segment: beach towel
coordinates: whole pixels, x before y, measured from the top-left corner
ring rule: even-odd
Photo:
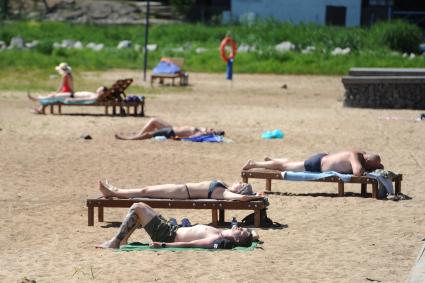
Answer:
[[[378,181],[378,194],[379,198],[383,198],[387,196],[388,195],[394,195],[394,190],[393,186],[392,179],[395,175],[396,174],[390,171],[379,169],[378,169],[374,171],[366,174],[367,177],[375,179]]]
[[[228,250],[230,249],[215,249],[193,248],[178,248],[174,247],[156,248],[150,248],[148,243],[134,242],[129,244],[122,246],[118,249],[115,251],[121,252],[142,251],[173,251],[171,252],[180,251],[219,251]],[[243,247],[237,246],[229,250],[242,252],[250,251],[254,250],[257,246],[258,242],[253,242],[250,247]]]
[[[282,178],[285,180],[294,181],[306,181],[317,180],[329,177],[336,176],[340,178],[343,182],[348,182],[351,180],[352,174],[342,174],[334,171],[320,172],[310,172],[306,171],[304,172],[300,172],[284,171],[280,174],[282,174]]]
[[[181,72],[181,69],[175,64],[169,61],[161,60],[157,66],[153,69],[152,74],[156,75],[157,74],[175,74]]]
[[[212,134],[205,134],[207,135],[203,135],[192,137],[184,138],[180,139],[184,141],[201,142],[206,142],[219,143],[223,142],[223,136],[216,135]]]

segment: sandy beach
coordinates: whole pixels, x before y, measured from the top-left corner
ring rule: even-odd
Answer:
[[[343,107],[343,88],[340,77],[235,74],[233,83],[226,81],[223,74],[190,73],[190,86],[186,88],[163,87],[159,93],[151,92],[148,82],[143,82],[139,71],[114,70],[106,73],[88,73],[84,76],[87,81],[100,84],[127,77],[135,77],[135,85],[144,85],[148,93],[138,93],[129,88],[128,95],[146,95],[146,117],[110,117],[102,115],[103,108],[63,108],[64,115],[37,115],[30,112],[34,105],[23,92],[0,91],[0,282],[20,282],[25,278],[41,282],[252,282],[404,282],[425,239],[424,173],[425,159],[425,122],[414,122],[422,111],[348,108]],[[273,191],[279,194],[270,194],[268,214],[271,219],[284,225],[284,229],[258,229],[263,244],[256,250],[247,252],[219,251],[154,252],[150,251],[126,253],[95,249],[95,245],[112,237],[118,230],[117,226],[126,214],[126,208],[105,209],[105,222],[87,226],[86,198],[99,196],[97,181],[106,178],[113,184],[124,188],[165,183],[179,183],[218,179],[231,183],[240,180],[241,167],[249,159],[261,160],[264,156],[285,157],[302,160],[315,152],[331,152],[346,149],[361,149],[379,153],[387,170],[403,174],[402,192],[413,199],[395,202],[360,197],[360,185],[346,185],[346,197],[337,197],[337,184],[289,182],[273,182]],[[232,142],[219,144],[148,140],[144,141],[122,141],[114,139],[114,133],[139,131],[150,117],[160,117],[177,125],[205,126],[223,130]],[[164,217],[189,218],[192,223],[210,224],[212,214],[207,210],[159,210]],[[261,140],[262,131],[281,129],[286,136],[279,140]],[[135,232],[130,241],[149,242],[149,236],[142,229]],[[230,211],[226,215],[227,222],[235,215],[240,221],[248,212]],[[265,180],[251,180],[255,191],[265,190]],[[80,139],[81,134],[90,134],[91,140]],[[88,113],[92,115],[69,115],[72,113]]]

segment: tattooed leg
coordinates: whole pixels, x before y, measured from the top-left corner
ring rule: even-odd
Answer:
[[[130,236],[139,225],[139,220],[135,211],[132,207],[124,220],[121,225],[118,233],[115,237],[108,241],[104,242],[104,243],[97,246],[95,247],[100,248],[119,248],[121,244],[125,244]]]

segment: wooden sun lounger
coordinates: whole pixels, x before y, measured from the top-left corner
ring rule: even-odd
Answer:
[[[244,201],[221,200],[209,199],[193,199],[185,200],[163,199],[142,198],[126,199],[115,199],[117,198],[107,199],[103,197],[87,199],[88,217],[88,226],[94,226],[94,208],[98,206],[98,222],[104,222],[104,207],[118,207],[127,208],[135,203],[142,202],[154,208],[185,209],[212,209],[212,224],[216,226],[224,224],[225,212],[226,209],[233,210],[254,210],[254,224],[256,227],[260,227],[260,211],[266,208],[266,204],[262,200],[244,202]]]
[[[249,170],[242,170],[241,173],[242,180],[247,183],[249,178],[264,179],[266,180],[266,190],[271,193],[271,180],[283,180],[281,173],[282,172],[277,170],[257,169],[251,169]],[[377,180],[364,176],[356,177],[358,176],[352,176],[350,182],[345,183],[357,183],[361,184],[361,195],[365,198],[367,191],[367,185],[370,184],[372,185],[372,197],[378,199],[378,184]],[[338,183],[338,196],[344,196],[344,182],[340,178],[335,176],[325,178],[316,180],[310,180],[313,182],[327,182]],[[395,195],[401,193],[401,188],[402,174],[397,174],[393,179],[395,191]]]
[[[166,73],[152,74],[151,77],[151,81],[150,81],[152,88],[155,80],[158,79],[160,84],[164,84],[164,79],[170,79],[172,80],[172,84],[174,87],[175,83],[175,79],[179,78],[179,84],[180,86],[184,86],[188,84],[188,78],[187,74],[183,71],[184,59],[180,58],[168,58],[166,59],[170,61],[179,67],[180,67],[181,71],[181,72],[173,74]]]
[[[81,107],[88,106],[101,106],[105,107],[105,115],[109,115],[109,107],[112,107],[112,115],[116,115],[118,114],[122,116],[130,115],[130,109],[133,109],[133,116],[144,116],[144,98],[136,102],[127,102],[123,100],[126,96],[125,91],[130,85],[133,81],[133,79],[124,79],[122,80],[118,80],[100,97],[93,103],[89,104],[67,103],[58,102],[52,103],[47,104],[42,106],[42,113],[45,113],[45,110],[48,106],[50,109],[50,113],[54,115],[54,105],[58,106],[58,114],[61,115],[63,106],[77,106]]]

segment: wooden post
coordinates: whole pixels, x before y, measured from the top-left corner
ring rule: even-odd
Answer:
[[[366,197],[367,191],[367,183],[361,183],[361,195],[362,197]]]
[[[98,222],[103,222],[104,220],[104,208],[103,206],[99,206],[98,209]]]
[[[219,223],[220,225],[224,225],[225,214],[225,210],[223,209],[219,209]]]
[[[378,183],[375,179],[372,184],[372,197],[378,199]]]
[[[93,206],[89,206],[88,209],[88,226],[94,226],[94,208]]]
[[[218,210],[214,208],[212,210],[212,225],[214,226],[218,226],[218,214],[217,216]]]
[[[266,179],[266,190],[269,192],[271,192],[271,179]]]
[[[338,184],[338,195],[339,197],[343,197],[344,195],[344,183],[341,181],[339,181]]]
[[[261,210],[259,209],[255,209],[254,212],[254,223],[255,227],[260,227],[261,214]]]

